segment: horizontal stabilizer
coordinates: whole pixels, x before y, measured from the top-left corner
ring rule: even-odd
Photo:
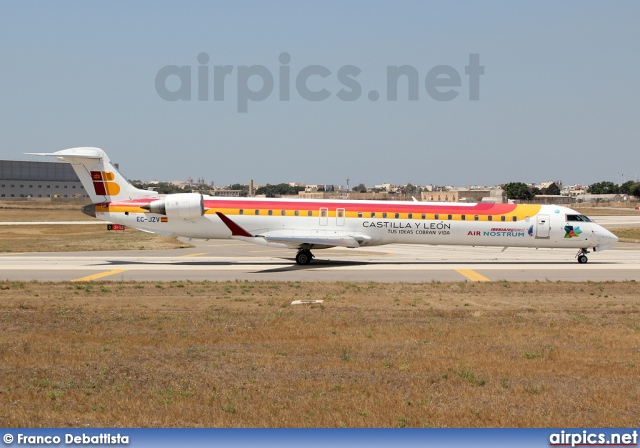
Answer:
[[[58,157],[62,160],[65,158],[73,158],[96,159],[103,159],[105,163],[109,163],[109,159],[104,152],[104,151],[99,148],[89,147],[80,147],[76,148],[72,148],[59,151],[52,153],[24,153],[29,155]]]

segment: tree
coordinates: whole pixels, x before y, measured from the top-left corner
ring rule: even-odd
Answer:
[[[505,192],[508,199],[519,200],[530,200],[535,196],[530,190],[528,185],[524,183],[520,182],[511,182],[503,185],[502,187]]]
[[[631,189],[632,187],[636,182],[631,180],[624,183],[619,186],[619,193],[624,194],[630,194]]]
[[[150,189],[155,191],[160,194],[164,194],[183,193],[192,191],[190,188],[186,189],[170,183],[166,182],[161,182],[152,184],[148,183],[143,183],[139,181],[132,181],[132,185],[133,185],[137,188],[145,190]]]
[[[355,192],[362,193],[366,193],[367,189],[365,185],[362,183],[361,183],[351,189]]]
[[[410,196],[414,195],[417,191],[417,187],[416,187],[410,183],[406,184],[408,185],[405,185],[403,189],[402,188],[404,194],[408,196]]]
[[[615,194],[619,192],[619,187],[612,182],[606,181],[596,183],[592,184],[588,187],[588,192],[592,194]]]
[[[556,183],[551,183],[548,187],[541,190],[542,194],[551,195],[559,195],[561,194],[560,189],[557,185]]]
[[[286,183],[283,183],[275,185],[268,184],[264,186],[258,188],[255,193],[257,195],[264,195],[270,198],[283,195],[296,195],[299,191],[304,190],[304,187],[293,187]]]
[[[640,182],[636,183],[633,183],[629,189],[629,193],[632,195],[637,197],[640,198]]]

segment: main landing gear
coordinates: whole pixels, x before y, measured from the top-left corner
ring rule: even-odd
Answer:
[[[587,263],[588,259],[586,255],[587,254],[590,252],[585,248],[579,250],[576,256],[578,263],[583,264]]]
[[[310,250],[308,249],[302,249],[297,253],[296,258],[296,263],[300,265],[305,265],[309,264],[314,257]]]

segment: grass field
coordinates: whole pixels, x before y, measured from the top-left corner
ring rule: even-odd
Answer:
[[[634,210],[623,210],[611,208],[606,208],[590,207],[584,208],[580,207],[572,208],[578,212],[584,215],[589,216],[640,216],[640,211]]]
[[[106,231],[107,224],[95,225],[55,225],[48,225],[2,226],[0,234],[0,252],[59,252],[82,251],[129,250],[149,250],[194,247],[187,243],[183,243],[173,237],[152,234],[128,228],[124,231]]]
[[[421,284],[222,282],[120,283],[36,283],[0,282],[0,420],[6,427],[343,427],[637,427],[640,405],[639,297],[637,283],[433,283]],[[289,305],[295,299],[324,300],[323,304]]]
[[[84,214],[81,211],[82,205],[78,204],[60,204],[40,203],[18,202],[0,201],[0,222],[58,221],[92,221],[97,219]]]
[[[175,238],[152,234],[128,228],[124,231],[107,231],[107,223],[91,225],[74,224],[70,225],[44,224],[40,225],[3,226],[0,235],[0,252],[58,252],[81,251],[166,249],[192,247],[191,245],[179,241]],[[85,215],[80,211],[81,205],[75,204],[50,204],[0,201],[0,222],[94,221],[102,222],[98,219]]]
[[[610,229],[618,237],[620,242],[625,242],[636,243],[640,242],[640,228],[636,227],[637,228],[620,228]]]

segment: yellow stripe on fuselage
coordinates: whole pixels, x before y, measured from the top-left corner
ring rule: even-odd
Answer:
[[[245,209],[216,207],[205,211],[206,216],[220,212],[228,216],[237,216],[310,217],[320,218],[322,212],[326,218],[339,218],[338,214],[340,209],[345,219],[355,218],[362,219],[434,220],[441,221],[467,221],[505,223],[519,221],[536,215],[541,209],[541,205],[516,205],[514,209],[508,213],[494,214],[489,213],[481,214],[473,213],[473,210],[464,210],[467,206],[460,206],[461,210],[457,213],[436,213],[432,212],[426,213],[417,212],[413,213],[388,211],[361,212],[357,211],[357,204],[344,204],[353,210],[346,210],[339,208],[327,209],[321,202],[315,209],[295,209],[295,203],[291,202],[291,208],[285,209],[280,208],[276,209],[269,208],[269,204],[265,202],[263,207],[254,207]],[[134,205],[117,204],[119,205],[96,206],[96,212],[122,213],[126,212],[133,213],[150,213],[146,210]],[[442,207],[451,207],[453,203],[442,203]],[[370,208],[372,204],[362,203]],[[430,207],[435,207],[431,202]]]

